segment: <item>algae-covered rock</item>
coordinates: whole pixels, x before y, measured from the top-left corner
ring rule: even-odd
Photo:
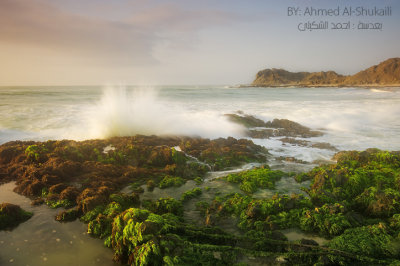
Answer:
[[[288,142],[293,141],[292,137],[297,137],[308,138],[321,136],[324,134],[320,131],[313,130],[296,122],[286,119],[274,119],[271,121],[264,122],[264,121],[256,117],[240,112],[236,114],[227,114],[225,115],[231,122],[239,124],[247,128],[246,132],[249,137],[254,138],[259,138],[261,139],[273,137],[286,137],[284,140]],[[329,148],[331,149],[334,148],[327,143],[315,143],[313,147]],[[301,142],[304,146],[306,142]],[[314,144],[310,144],[311,147]]]
[[[33,214],[29,212],[27,212],[20,208],[20,206],[9,203],[2,203],[0,206],[0,230],[11,229],[17,226],[21,223],[31,218]]]
[[[398,240],[389,234],[387,228],[384,224],[381,223],[372,225],[348,229],[341,235],[332,239],[329,243],[329,247],[331,248],[349,252],[356,255],[373,257],[380,259],[399,258],[400,248],[398,244]],[[333,256],[330,257],[335,263],[346,264],[350,262],[344,258]]]
[[[200,188],[194,188],[194,189],[184,192],[181,197],[181,200],[184,202],[194,198],[199,197],[202,193],[202,189]]]
[[[201,161],[210,165],[213,170],[222,170],[250,162],[265,162],[266,158],[267,150],[261,146],[255,145],[252,141],[243,139],[238,140],[229,136],[227,139],[221,138],[213,140],[205,139],[183,139],[180,145],[181,149],[188,154],[197,158]]]
[[[240,184],[240,189],[248,193],[252,193],[256,192],[259,188],[263,188],[274,189],[275,187],[275,182],[279,180],[284,176],[288,174],[278,170],[272,170],[266,165],[262,167],[240,172],[238,173],[230,174],[225,177],[228,182],[236,183]]]
[[[238,114],[225,114],[225,115],[228,119],[228,120],[238,124],[240,124],[248,128],[255,127],[265,127],[265,123],[264,121],[253,116],[244,114],[241,112]]]

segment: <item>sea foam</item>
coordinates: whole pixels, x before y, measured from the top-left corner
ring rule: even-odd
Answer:
[[[160,100],[157,90],[149,87],[129,89],[123,86],[117,87],[109,87],[105,88],[100,101],[89,110],[87,117],[90,135],[93,138],[103,138],[115,136],[129,136],[139,134],[152,135],[178,135],[197,136],[213,138],[220,137],[237,136],[241,136],[243,128],[228,121],[220,113],[208,110],[200,111],[191,111],[181,106],[171,104],[170,102]]]

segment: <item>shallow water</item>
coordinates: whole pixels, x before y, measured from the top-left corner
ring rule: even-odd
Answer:
[[[303,239],[310,239],[316,241],[319,245],[323,245],[329,242],[330,241],[326,239],[314,234],[305,233],[298,229],[287,229],[281,231],[288,239],[290,241],[295,241]]]
[[[104,247],[102,240],[92,238],[86,234],[87,225],[78,221],[66,223],[61,223],[54,220],[54,217],[61,209],[52,210],[45,205],[39,206],[30,206],[30,199],[17,194],[12,191],[15,186],[14,182],[0,185],[0,202],[6,202],[18,205],[25,210],[35,213],[31,219],[21,224],[11,231],[0,231],[0,265],[28,265],[32,266],[47,265],[51,266],[56,265],[66,266],[75,265],[119,265],[112,262],[113,253],[111,249]]]

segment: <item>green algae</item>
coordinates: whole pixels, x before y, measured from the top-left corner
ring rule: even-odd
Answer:
[[[288,174],[278,170],[272,170],[267,166],[262,167],[240,172],[239,173],[229,174],[226,178],[228,182],[236,183],[240,184],[240,189],[245,192],[252,193],[256,192],[259,188],[263,188],[274,189],[275,187],[275,182],[280,180],[284,176]]]
[[[279,193],[267,198],[255,198],[250,195],[260,189],[275,189],[275,183],[288,174],[265,167],[228,175],[226,181],[237,184],[245,194],[220,194],[211,201],[203,201],[205,192],[211,194],[209,190],[197,188],[184,192],[178,199],[162,198],[155,200],[142,200],[121,194],[112,194],[99,205],[83,214],[73,210],[64,214],[62,220],[81,215],[81,220],[88,223],[88,234],[104,239],[104,244],[115,251],[115,260],[132,265],[225,265],[238,263],[273,264],[278,262],[307,265],[317,264],[364,265],[394,264],[399,263],[400,209],[400,164],[399,153],[371,149],[363,152],[341,152],[335,155],[336,164],[316,167],[310,172],[297,175],[293,178],[299,182],[310,180],[312,185],[305,189],[307,196],[296,194],[288,195]],[[95,161],[106,164],[142,166],[146,169],[156,169],[153,174],[143,177],[143,184],[147,183],[149,189],[157,185],[161,188],[181,186],[187,179],[196,179],[199,183],[206,172],[210,170],[206,165],[194,161],[184,153],[165,146],[156,146],[148,151],[138,147],[119,147],[106,153],[101,152],[105,145],[90,150],[70,148],[64,150],[64,156],[78,161],[89,153]],[[214,169],[223,169],[249,161],[256,161],[252,156],[212,146],[198,154],[198,159],[208,164]],[[279,234],[279,230],[295,228],[331,239],[324,247],[303,241],[289,241]],[[184,207],[195,205],[204,219],[204,226],[190,224],[184,220]],[[240,234],[231,234],[215,227],[212,223],[228,219],[235,221]],[[46,144],[41,148],[37,145],[26,152],[28,159],[36,163],[41,162],[40,153],[50,147]],[[189,142],[185,148],[189,153],[194,144]],[[44,189],[41,196],[48,197],[48,190]],[[58,201],[47,201],[57,207]]]
[[[159,185],[159,186],[161,189],[171,187],[178,187],[184,184],[185,182],[185,180],[183,178],[175,176],[171,176],[167,175],[161,181]]]
[[[32,217],[34,213],[28,212],[22,209],[17,205],[12,204],[8,203],[3,203],[1,204],[0,205],[0,230],[12,229],[13,228],[17,226],[21,223],[26,221]]]
[[[181,200],[184,202],[194,198],[199,197],[202,193],[202,189],[200,188],[194,188],[194,189],[184,192],[181,197]]]

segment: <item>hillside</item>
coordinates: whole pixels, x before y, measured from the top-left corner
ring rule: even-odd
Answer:
[[[291,86],[400,86],[400,58],[392,58],[380,63],[350,76],[341,75],[333,71],[321,72],[290,72],[283,69],[274,69],[276,68],[262,70],[258,72],[255,79],[251,85],[254,86],[268,87]]]

